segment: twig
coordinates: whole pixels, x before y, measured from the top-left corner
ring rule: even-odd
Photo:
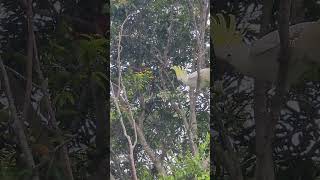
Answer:
[[[6,65],[4,65],[6,69],[10,71],[15,75],[25,81],[27,80],[23,75],[13,69]],[[32,81],[33,86],[34,86],[40,89],[41,87],[33,82]]]

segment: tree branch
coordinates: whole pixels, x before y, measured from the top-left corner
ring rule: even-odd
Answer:
[[[9,107],[10,109],[11,115],[13,118],[13,128],[18,138],[19,142],[19,146],[20,146],[25,157],[25,160],[28,167],[31,171],[35,166],[35,164],[33,156],[29,145],[27,139],[26,134],[25,134],[22,121],[18,118],[17,112],[16,108],[14,104],[14,100],[12,94],[7,73],[1,57],[0,58],[0,67],[2,74],[4,82],[5,90],[9,103]],[[34,180],[39,180],[39,178],[37,172],[36,173],[32,178]]]

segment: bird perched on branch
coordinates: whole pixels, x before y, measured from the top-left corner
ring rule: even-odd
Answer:
[[[234,66],[236,70],[245,75],[261,80],[267,81],[273,83],[277,81],[278,75],[279,64],[278,60],[280,52],[280,40],[278,31],[274,31],[267,34],[261,38],[255,41],[250,45],[243,42],[243,34],[236,30],[236,24],[234,15],[229,15],[229,21],[228,25],[222,14],[217,14],[216,18],[212,18],[213,26],[211,29],[211,35],[213,40],[214,50],[217,59],[225,61]],[[289,27],[290,55],[286,85],[287,88],[294,83],[296,83],[311,65],[316,64],[320,64],[320,21],[316,22],[306,22],[293,25]]]
[[[170,69],[173,69],[175,72],[178,80],[187,85],[193,88],[196,88],[197,84],[198,76],[198,72],[196,71],[190,74],[187,73],[186,70],[181,67],[175,66],[174,66]],[[205,68],[200,70],[200,78],[199,87],[202,88],[209,87],[210,85],[210,68]]]

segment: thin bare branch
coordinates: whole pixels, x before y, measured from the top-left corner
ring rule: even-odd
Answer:
[[[117,60],[118,76],[118,87],[121,87],[121,79],[122,81],[121,73],[122,75],[121,66],[121,55],[122,49],[121,42],[122,44],[123,31],[125,23],[127,22],[130,17],[139,13],[139,11],[135,11],[137,12],[132,13],[127,16],[123,22],[120,27],[120,30],[118,36],[117,54]],[[116,94],[116,96],[119,96],[120,92],[120,89],[119,89]]]

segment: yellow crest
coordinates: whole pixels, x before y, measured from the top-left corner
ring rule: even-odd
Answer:
[[[217,19],[213,17],[212,20],[211,33],[210,33],[214,44],[217,45],[236,44],[240,43],[242,40],[242,34],[237,31],[236,30],[236,25],[235,16],[231,14],[229,16],[229,25],[227,26],[226,20],[222,14],[218,14],[216,15]]]
[[[175,72],[177,77],[180,77],[188,75],[187,74],[187,72],[183,69],[181,69],[183,68],[178,66],[174,66],[170,69],[173,69]]]

